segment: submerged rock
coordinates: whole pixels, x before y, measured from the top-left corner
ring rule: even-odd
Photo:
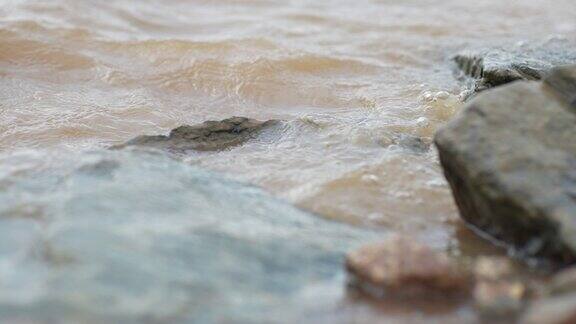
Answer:
[[[207,121],[201,124],[190,126],[186,125],[173,129],[168,136],[161,135],[151,136],[145,135],[139,136],[123,144],[113,147],[115,149],[123,148],[129,146],[149,147],[166,150],[174,152],[183,152],[191,150],[204,151],[213,151],[225,149],[234,146],[242,144],[266,128],[275,125],[279,121],[271,120],[264,122],[243,117],[235,117],[218,121]]]
[[[351,279],[351,285],[356,287],[369,294],[379,297],[385,296],[414,297],[429,297],[434,294],[461,294],[467,292],[469,283],[468,277],[446,256],[435,252],[429,248],[421,245],[410,240],[399,237],[395,237],[387,241],[364,246],[348,255],[346,263]]]
[[[535,257],[552,267],[575,263],[576,256],[576,111],[569,100],[575,79],[570,77],[576,68],[572,66],[554,71],[544,84],[533,82],[519,82],[488,91],[471,100],[457,117],[437,133],[435,141],[446,177],[450,184],[462,217],[470,224],[489,236],[507,243],[511,252],[524,257]]]
[[[548,76],[553,67],[557,66],[576,63],[576,46],[567,42],[556,41],[537,45],[528,46],[526,45],[503,49],[494,49],[473,51],[466,51],[455,56],[454,60],[462,74],[474,80],[475,80],[474,91],[480,91],[489,88],[502,85],[517,80],[540,80]]]
[[[396,144],[405,149],[415,153],[424,153],[430,150],[431,144],[431,140],[416,136],[408,134],[401,134],[394,139]]]
[[[300,323],[307,311],[333,307],[339,300],[339,291],[343,285],[343,264],[345,251],[375,237],[376,233],[327,221],[306,213],[266,194],[257,188],[233,182],[161,155],[127,151],[107,151],[80,155],[66,154],[44,156],[36,152],[18,158],[24,167],[50,159],[56,168],[19,168],[14,175],[4,171],[0,178],[0,323]],[[22,215],[23,206],[28,206],[26,214]]]

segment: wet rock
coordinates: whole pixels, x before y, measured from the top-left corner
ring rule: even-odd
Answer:
[[[271,120],[264,122],[243,117],[234,117],[218,121],[207,121],[201,124],[190,126],[186,125],[173,129],[168,136],[161,135],[151,136],[145,135],[139,136],[123,144],[113,147],[114,149],[118,149],[130,146],[150,147],[175,152],[183,152],[191,150],[204,151],[213,151],[225,149],[234,146],[242,144],[266,128],[275,125],[279,121]]]
[[[429,150],[431,145],[430,140],[427,140],[421,137],[411,135],[407,134],[401,134],[394,139],[396,144],[405,149],[415,153],[424,153]]]
[[[469,286],[468,276],[457,268],[457,267],[449,258],[411,240],[399,237],[395,237],[386,241],[364,246],[348,255],[346,263],[351,279],[350,284],[367,293],[377,297],[389,296],[414,297],[428,297],[435,294],[458,294],[467,293]]]
[[[553,69],[549,77],[545,79],[544,83],[551,88],[556,93],[567,103],[573,107],[576,107],[576,65],[567,65],[569,66],[564,66]]]
[[[576,48],[574,45],[564,41],[552,41],[541,44],[529,45],[523,45],[509,48],[466,51],[455,56],[454,60],[462,74],[476,81],[473,88],[478,91],[493,87],[502,85],[517,80],[540,80],[544,78],[549,74],[553,67],[563,65],[576,63]]]
[[[297,323],[312,308],[333,308],[340,300],[340,296],[325,291],[338,291],[344,283],[342,264],[346,251],[375,238],[378,233],[324,220],[274,198],[257,188],[234,182],[162,155],[133,151],[107,151],[102,152],[44,155],[37,152],[18,158],[25,167],[47,159],[59,162],[48,168],[20,168],[14,177],[7,177],[8,171],[0,175],[3,184],[0,196],[0,323]],[[12,215],[22,206],[33,206],[42,213],[42,219]]]
[[[383,147],[392,148],[398,148],[411,153],[418,154],[422,154],[428,152],[432,146],[432,142],[431,138],[422,137],[414,135],[408,134],[404,134],[392,133],[381,137],[377,139],[377,144]]]
[[[576,293],[557,297],[539,300],[530,305],[529,309],[521,321],[522,324],[569,324],[576,323]]]
[[[524,284],[513,277],[514,273],[510,261],[504,258],[492,257],[481,257],[476,262],[474,272],[476,283],[473,291],[473,295],[476,307],[483,318],[500,319],[515,316],[523,308],[526,292],[526,288]]]
[[[545,82],[554,86],[533,82],[520,82],[498,88],[481,94],[468,103],[461,113],[436,134],[435,142],[439,152],[440,160],[463,219],[492,238],[506,242],[511,253],[539,261],[541,265],[560,266],[576,262],[576,113],[564,95],[574,81],[564,68],[555,73]]]

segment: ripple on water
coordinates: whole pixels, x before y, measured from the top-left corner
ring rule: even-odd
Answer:
[[[22,35],[18,35],[13,32],[2,30],[0,33],[0,41],[3,45],[0,48],[0,63],[12,70],[17,66],[32,67],[40,68],[46,70],[50,70],[65,71],[79,69],[88,69],[95,66],[95,62],[89,57],[80,54],[71,49],[45,41],[30,39]]]

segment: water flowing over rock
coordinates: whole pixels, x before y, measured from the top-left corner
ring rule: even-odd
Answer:
[[[467,291],[469,283],[468,277],[446,256],[438,253],[429,248],[404,238],[395,237],[386,241],[367,245],[349,254],[347,258],[347,267],[351,277],[351,284],[376,297],[390,296],[405,297],[428,297],[432,295],[453,294],[461,294]]]
[[[557,68],[544,83],[532,82],[518,82],[491,90],[479,95],[467,104],[462,113],[437,133],[435,140],[445,174],[451,186],[462,217],[471,225],[485,234],[508,244],[510,251],[524,257],[535,257],[542,263],[553,267],[574,263],[576,259],[576,113],[573,104],[576,66]]]
[[[241,144],[248,140],[264,129],[278,123],[278,121],[272,120],[264,122],[243,117],[235,117],[217,121],[207,121],[201,124],[190,126],[186,125],[173,129],[168,136],[161,135],[153,136],[142,135],[115,147],[116,149],[131,146],[150,147],[175,152],[185,152],[190,150],[205,151],[214,151],[224,149]]]
[[[486,50],[471,50],[458,54],[453,58],[462,74],[470,78],[474,81],[473,87],[475,91],[479,91],[493,87],[498,86],[518,80],[540,80],[546,77],[554,67],[562,65],[572,64],[576,63],[576,46],[565,41],[556,40],[547,42],[540,44],[529,45],[523,44],[515,47],[490,49]]]
[[[45,156],[37,154],[10,157],[25,166],[46,160],[58,159],[57,168],[32,168],[12,174],[2,173],[0,180],[0,322],[5,323],[242,323],[299,322],[308,305],[314,305],[314,310],[336,303],[344,286],[343,264],[345,251],[375,237],[376,233],[322,220],[267,195],[257,188],[232,182],[158,154],[129,151],[107,151],[80,155],[66,154]]]

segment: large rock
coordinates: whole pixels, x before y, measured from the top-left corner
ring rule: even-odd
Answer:
[[[0,323],[303,323],[307,312],[335,307],[341,300],[338,292],[344,285],[343,263],[345,251],[376,237],[377,233],[327,221],[293,207],[266,194],[257,188],[233,182],[161,155],[132,151],[106,151],[86,154],[42,154],[38,152],[25,152],[16,157],[1,160],[0,189]],[[46,159],[55,162],[53,168],[44,168]],[[11,168],[13,161],[18,161],[18,168]]]
[[[499,86],[517,80],[540,80],[548,76],[553,67],[557,66],[576,63],[576,47],[568,42],[558,41],[552,41],[542,44],[536,44],[528,45],[524,44],[514,47],[477,50],[469,50],[461,53],[455,56],[454,60],[462,74],[474,80],[473,86],[475,91],[480,91],[492,87]]]
[[[264,122],[243,117],[234,117],[218,121],[207,121],[201,124],[190,126],[186,125],[173,129],[168,136],[162,135],[151,136],[145,135],[139,136],[123,144],[113,147],[117,149],[129,146],[150,147],[175,152],[183,152],[191,150],[204,151],[214,151],[224,149],[244,143],[264,129],[279,123],[273,119]]]
[[[576,111],[569,100],[574,80],[567,71],[574,73],[575,66],[555,70],[545,84],[534,82],[519,82],[485,92],[469,102],[457,117],[437,133],[435,140],[445,174],[451,186],[462,217],[470,224],[488,236],[507,243],[511,252],[526,257],[535,257],[548,265],[557,266],[576,262]]]
[[[390,296],[399,297],[429,297],[436,294],[462,294],[468,292],[470,282],[469,277],[454,264],[447,256],[438,253],[427,247],[408,239],[400,237],[395,237],[388,240],[363,246],[359,249],[348,254],[347,259],[347,268],[349,272],[352,286],[376,297]]]

